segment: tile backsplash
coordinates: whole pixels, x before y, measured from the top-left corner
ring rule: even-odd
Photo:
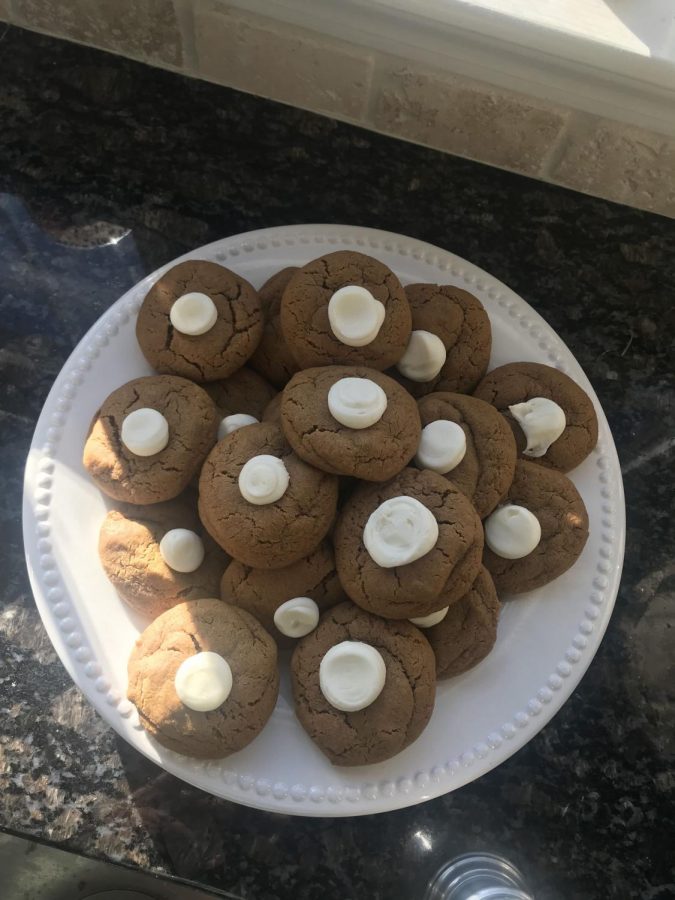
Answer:
[[[229,6],[219,0],[0,0],[0,20],[82,43],[357,124],[384,133],[628,205],[675,217],[675,138],[566,107],[487,83],[427,68],[415,61],[365,49],[323,34]]]

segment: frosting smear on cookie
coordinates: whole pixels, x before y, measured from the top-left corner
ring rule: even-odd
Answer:
[[[414,497],[400,496],[383,501],[371,514],[365,525],[363,539],[365,547],[375,563],[384,568],[391,568],[408,564],[422,557],[434,547],[438,539],[439,532],[437,520],[427,507]]]
[[[566,425],[566,418],[564,410],[554,401],[543,397],[534,397],[527,401],[509,406],[509,410],[524,432],[527,442],[527,446],[523,452],[525,456],[536,458],[544,456],[550,447],[564,432]]]

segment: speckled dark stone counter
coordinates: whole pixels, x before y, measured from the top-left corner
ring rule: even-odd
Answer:
[[[502,852],[523,867],[540,900],[661,898],[673,896],[675,719],[672,633],[674,527],[673,309],[675,305],[675,223],[361,131],[338,123],[99,53],[10,29],[0,45],[0,414],[3,465],[0,469],[3,593],[0,615],[0,801],[4,826],[75,850],[233,890],[249,900],[318,898],[417,899],[427,878],[444,859],[473,848]],[[607,635],[585,679],[558,716],[524,749],[476,784],[418,807],[366,819],[302,820],[263,814],[212,798],[164,774],[119,740],[80,697],[51,648],[33,604],[24,565],[20,520],[23,463],[36,419],[52,381],[74,345],[105,308],[140,277],[181,252],[221,236],[267,225],[312,221],[353,222],[406,233],[451,249],[495,274],[535,306],[570,345],[592,380],[610,419],[624,469],[628,516],[628,550],[622,588]]]

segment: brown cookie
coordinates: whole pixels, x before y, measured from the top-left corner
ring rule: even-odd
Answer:
[[[281,415],[284,432],[292,447],[299,456],[316,467],[335,474],[352,476],[371,481],[385,481],[394,476],[409,463],[417,448],[420,434],[419,414],[414,400],[400,385],[383,373],[364,367],[327,366],[305,370],[293,376],[283,393]],[[383,389],[388,402],[380,420],[367,428],[357,429],[343,425],[332,416],[328,403],[329,389],[343,378],[367,379]]]
[[[173,267],[160,277],[146,295],[138,315],[136,333],[141,350],[152,367],[158,372],[180,375],[198,382],[211,381],[226,378],[242,366],[253,353],[261,339],[263,331],[263,317],[261,304],[256,292],[248,282],[233,272],[213,262],[202,260],[189,260]],[[193,292],[206,294],[216,306],[217,316],[215,324],[205,333],[195,336],[182,333],[172,326],[170,315],[174,302],[184,295]]]
[[[485,374],[489,363],[492,341],[490,320],[482,304],[473,294],[454,286],[420,283],[407,285],[405,289],[412,315],[412,329],[430,332],[440,338],[445,347],[447,356],[439,375],[427,382],[414,381],[398,373],[396,377],[417,398],[433,391],[445,391],[457,393],[470,393]]]
[[[446,678],[458,675],[472,668],[488,655],[495,643],[500,609],[500,603],[491,577],[485,567],[481,567],[478,575],[467,593],[449,608],[441,622],[423,631],[435,654],[437,678]]]
[[[202,521],[212,536],[233,558],[256,568],[273,569],[282,568],[308,555],[324,538],[335,516],[338,490],[337,478],[314,468],[297,457],[286,441],[280,429],[273,424],[262,423],[237,430],[218,443],[206,460],[201,472],[199,488],[199,510]],[[257,455],[270,455],[281,459],[289,475],[286,492],[275,502],[257,505],[246,500],[240,491],[239,476],[245,464]]]
[[[474,395],[496,407],[506,418],[514,433],[519,455],[523,455],[527,442],[521,427],[508,410],[510,406],[538,397],[543,397],[557,403],[565,412],[566,426],[560,437],[552,443],[546,454],[533,460],[538,464],[567,472],[579,465],[591,452],[598,440],[598,421],[593,403],[588,395],[568,376],[554,367],[532,362],[515,362],[498,367],[489,373],[476,388]]]
[[[272,398],[263,411],[262,420],[264,422],[268,422],[276,425],[280,428],[282,428],[281,412],[281,406],[283,395],[283,391]]]
[[[138,638],[128,663],[128,699],[136,705],[142,725],[154,739],[167,748],[181,754],[204,759],[225,757],[244,748],[261,732],[275,707],[279,684],[276,644],[252,615],[216,599],[200,599],[182,603],[165,612],[152,622]],[[200,652],[216,652],[228,662],[232,675],[231,693],[220,706],[209,712],[195,711],[180,701],[175,686],[176,672],[184,661]]]
[[[293,275],[298,271],[297,267],[287,267],[274,275],[260,288],[259,295],[265,318],[263,337],[250,360],[250,366],[277,388],[282,388],[299,368],[285,341],[281,327],[280,316],[281,300],[283,292]]]
[[[351,603],[344,603],[328,611],[314,631],[298,643],[291,660],[291,673],[296,716],[309,736],[335,766],[366,765],[384,761],[405,749],[422,733],[432,714],[435,697],[435,660],[430,645],[417,628],[405,621],[389,622],[365,612]],[[386,680],[381,693],[370,705],[361,710],[346,712],[332,706],[321,691],[319,673],[321,662],[328,649],[344,641],[356,641],[372,645],[381,655],[386,667]]]
[[[403,354],[411,332],[411,316],[405,293],[398,279],[388,267],[371,257],[353,251],[337,251],[312,261],[298,271],[289,282],[284,292],[281,307],[281,324],[286,342],[300,368],[337,364],[348,365],[362,365],[381,370],[391,367]],[[369,344],[361,347],[348,346],[337,339],[331,328],[328,316],[328,304],[333,294],[341,288],[352,285],[364,286],[385,308],[385,317],[378,334]]]
[[[402,619],[425,616],[456,601],[468,590],[480,568],[483,543],[483,533],[480,520],[465,495],[442,476],[430,471],[407,468],[385,485],[361,484],[346,502],[338,518],[333,537],[338,574],[345,590],[352,600],[364,609],[387,618]],[[422,557],[406,565],[383,569],[372,559],[363,542],[364,528],[371,514],[383,501],[399,496],[409,496],[419,501],[430,510],[438,522],[439,536],[435,546]]]
[[[483,518],[491,512],[506,493],[513,479],[516,461],[516,447],[512,432],[501,414],[488,404],[468,395],[446,392],[436,392],[419,399],[418,406],[423,427],[437,420],[449,420],[461,426],[466,436],[466,452],[461,462],[443,476],[455,484],[472,502],[479,516]]]
[[[136,504],[148,504],[173,499],[183,491],[197,472],[216,439],[218,416],[214,404],[202,388],[188,380],[174,376],[163,375],[139,378],[129,382],[110,394],[96,414],[84,447],[83,465],[102,491],[115,499]],[[129,450],[121,440],[122,423],[128,414],[142,408],[151,408],[161,413],[168,422],[169,439],[166,448],[151,456],[139,456]]]
[[[214,402],[222,418],[236,414],[247,414],[261,421],[264,409],[276,395],[276,390],[259,375],[247,367],[243,367],[226,379],[216,381],[203,385],[205,389]]]
[[[119,508],[109,511],[102,524],[99,535],[99,555],[106,575],[127,605],[136,612],[150,620],[180,602],[208,597],[218,596],[220,578],[229,558],[204,531],[196,511],[196,498],[183,495],[177,499],[147,506],[123,504]],[[166,533],[173,529],[187,529],[196,533],[203,541],[205,553],[202,563],[191,572],[176,571],[165,562],[159,546]]]
[[[282,633],[275,625],[274,614],[281,604],[298,597],[311,598],[322,612],[346,599],[335,569],[334,552],[329,542],[323,541],[309,556],[281,569],[269,570],[255,569],[233,560],[223,574],[220,584],[220,595],[222,599],[251,613],[276,640],[280,646],[294,646],[297,639]]]
[[[541,525],[541,538],[537,547],[528,555],[519,559],[506,559],[494,553],[486,544],[483,561],[492,576],[498,593],[520,593],[533,590],[550,582],[569,569],[580,556],[588,537],[588,517],[585,505],[574,484],[563,473],[529,462],[518,460],[514,480],[503,502],[523,506],[535,515]]]

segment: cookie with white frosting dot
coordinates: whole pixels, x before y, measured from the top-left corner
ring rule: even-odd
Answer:
[[[485,567],[481,567],[478,575],[468,591],[451,607],[441,621],[423,630],[435,654],[437,678],[448,678],[461,674],[476,665],[489,654],[496,641],[498,621],[501,607],[493,581]]]
[[[490,573],[499,593],[519,593],[533,590],[550,582],[566,571],[576,562],[587,541],[589,522],[585,505],[573,482],[559,471],[519,459],[516,465],[514,480],[503,502],[485,521],[485,537],[484,564]]]
[[[475,296],[464,290],[451,285],[416,283],[404,287],[412,315],[412,335],[405,352],[392,374],[417,398],[433,391],[447,391],[457,393],[470,393],[485,374],[489,362],[492,342],[490,321],[482,304]]]
[[[329,541],[324,541],[306,557],[281,569],[270,570],[256,569],[233,560],[224,571],[220,583],[220,595],[223,600],[245,609],[257,618],[280,646],[293,646],[298,638],[303,636],[317,626],[319,616],[329,608],[346,599],[336,572],[333,549]]]
[[[263,334],[263,312],[258,294],[248,282],[227,268],[206,260],[188,260],[172,267],[160,277],[147,293],[137,317],[136,334],[141,350],[152,367],[160,373],[180,375],[198,382],[206,382],[228,377],[246,362],[258,346]]]
[[[99,555],[106,575],[127,605],[147,619],[151,619],[180,602],[218,594],[220,578],[229,558],[205,532],[197,514],[196,497],[189,492],[174,500],[146,506],[123,504],[107,513],[99,533]]]
[[[592,400],[576,382],[567,375],[554,367],[532,362],[513,362],[490,371],[475,389],[474,396],[491,404],[503,415],[513,431],[519,456],[544,466],[567,472],[579,465],[592,451],[598,441],[598,420]]]
[[[236,430],[219,442],[208,457],[201,471],[199,487],[199,510],[202,521],[211,535],[233,558],[256,568],[273,569],[282,568],[308,555],[325,537],[335,516],[338,491],[338,478],[310,466],[295,454],[278,427],[270,423],[261,423]]]
[[[178,753],[203,759],[222,758],[243,749],[260,733],[275,708],[279,685],[276,643],[255,618],[245,611],[216,599],[197,599],[178,604],[155,619],[138,638],[128,662],[128,698],[137,708],[141,724],[158,743]]]
[[[435,660],[430,645],[418,628],[405,621],[386,621],[347,602],[334,607],[323,616],[318,627],[298,643],[290,663],[296,716],[309,736],[335,766],[369,765],[386,760],[405,749],[421,734],[432,713],[435,699]]]
[[[212,400],[201,387],[186,379],[175,376],[162,375],[138,378],[122,386],[109,395],[95,415],[83,452],[83,465],[101,490],[116,500],[139,504],[148,504],[173,499],[185,489],[197,473],[216,439],[219,418]]]
[[[414,454],[419,441],[420,429],[419,415],[414,399],[396,382],[385,374],[366,367],[327,366],[308,369],[294,375],[284,390],[281,405],[281,418],[285,434],[297,454],[316,467],[335,474],[351,476],[371,481],[387,481],[407,465]]]
[[[331,364],[360,365],[383,370],[395,364],[403,354],[411,333],[411,315],[405,293],[398,278],[386,265],[367,255],[351,251],[336,251],[312,261],[295,273],[284,290],[281,305],[281,325],[286,342],[300,369]]]
[[[414,463],[420,468],[431,468],[448,478],[470,499],[481,518],[489,514],[506,493],[513,479],[517,453],[513,434],[503,416],[490,404],[468,395],[448,392],[435,392],[420,399],[418,404],[422,425],[422,437]]]
[[[360,484],[347,500],[338,517],[333,537],[338,574],[345,590],[352,600],[364,609],[387,618],[404,619],[426,616],[454,602],[466,592],[479,570],[483,545],[483,532],[480,520],[466,496],[443,476],[431,471],[407,468],[386,484]]]

